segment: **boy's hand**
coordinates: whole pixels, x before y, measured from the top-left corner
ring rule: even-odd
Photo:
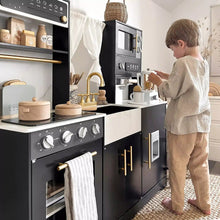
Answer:
[[[161,77],[153,73],[150,73],[148,77],[148,80],[154,84],[156,84],[158,86],[162,83],[162,79],[160,78]]]
[[[167,80],[169,76],[169,74],[159,71],[155,70],[155,71],[159,77],[160,76],[162,79],[166,79]]]

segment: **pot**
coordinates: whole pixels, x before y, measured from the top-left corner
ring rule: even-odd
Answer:
[[[31,101],[29,101],[19,102],[19,120],[28,121],[36,121],[45,120],[50,118],[50,102],[48,101],[37,101],[35,97],[31,99],[33,100]]]
[[[82,114],[82,109],[81,105],[77,104],[71,104],[71,102],[69,101],[65,104],[59,104],[55,106],[55,114],[57,115],[68,116],[72,116]]]

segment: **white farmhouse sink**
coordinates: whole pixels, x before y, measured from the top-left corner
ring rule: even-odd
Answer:
[[[133,134],[141,131],[141,109],[139,108],[127,107],[123,106],[111,105],[109,106],[101,107],[96,110],[96,112],[102,113],[106,113],[104,124],[104,145],[107,145],[111,143],[116,141]]]

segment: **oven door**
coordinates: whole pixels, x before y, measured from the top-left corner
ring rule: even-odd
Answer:
[[[58,165],[81,155],[87,152],[92,152],[96,151],[97,153],[93,158],[93,162],[95,182],[95,189],[97,206],[99,219],[103,218],[102,217],[102,151],[103,139],[100,139],[91,143],[78,146],[38,159],[35,163],[32,164],[32,220],[55,220],[66,219],[65,207],[64,198],[64,170],[58,171],[57,168]]]

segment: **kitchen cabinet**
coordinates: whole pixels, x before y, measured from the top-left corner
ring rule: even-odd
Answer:
[[[220,96],[210,96],[209,99],[211,107],[211,124],[209,136],[209,160],[216,161],[220,161],[220,138],[219,134],[220,126],[220,116],[219,112],[220,106]]]
[[[111,220],[118,219],[128,210],[140,199],[141,193],[141,160],[140,162],[141,154],[141,148],[140,144],[141,138],[141,133],[139,132],[132,135],[112,143],[104,147],[103,158],[103,219],[107,220]]]
[[[64,103],[69,100],[69,26],[68,28],[69,21],[69,17],[67,18],[68,20],[67,25],[63,24],[59,25],[54,24],[56,23],[60,23],[60,21],[54,22],[53,19],[56,19],[57,16],[53,16],[53,14],[48,13],[48,16],[46,20],[42,15],[42,18],[32,16],[31,12],[32,8],[26,6],[26,2],[24,7],[17,7],[17,10],[13,10],[13,14],[6,12],[12,10],[2,6],[0,1],[0,19],[6,22],[9,17],[15,17],[24,20],[27,26],[31,24],[33,29],[37,28],[38,24],[42,23],[49,27],[50,25],[53,35],[53,49],[46,49],[34,47],[11,44],[0,42],[0,48],[6,49],[8,50],[7,54],[0,54],[0,59],[6,59],[12,62],[15,60],[19,60],[19,62],[23,62],[22,60],[26,59],[25,62],[29,61],[32,62],[40,62],[51,63],[53,66],[52,87],[53,85],[52,91],[53,103],[52,105],[54,109],[56,104]],[[36,57],[17,56],[17,51],[21,51],[32,52],[36,53]],[[43,58],[45,54],[52,54],[52,59],[47,59]],[[16,2],[10,1],[9,5],[10,7],[14,4],[19,4],[22,2]],[[70,1],[64,0],[68,6]],[[68,13],[69,16],[69,6],[67,7]],[[0,26],[0,29],[6,27],[4,26]],[[25,13],[22,11],[25,6]],[[4,5],[8,2],[4,1]],[[39,10],[37,10],[40,14]]]
[[[160,104],[162,105],[157,105],[145,108],[142,108],[142,166],[142,197],[151,189],[162,179],[166,176],[166,136],[164,127],[164,123],[166,108],[166,104]]]

